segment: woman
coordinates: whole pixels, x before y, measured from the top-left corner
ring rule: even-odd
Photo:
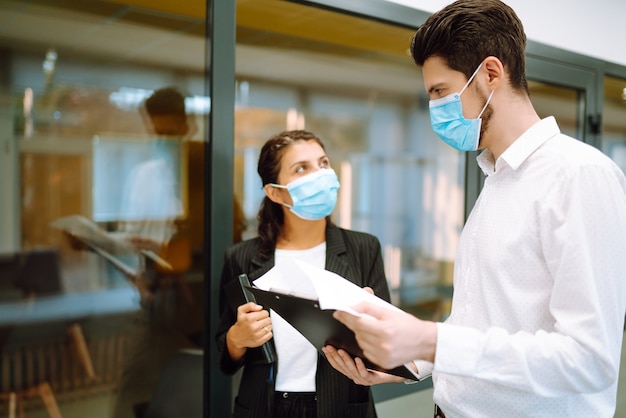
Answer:
[[[220,322],[216,341],[221,352],[220,367],[224,373],[231,375],[244,366],[243,373],[234,408],[234,417],[329,417],[375,417],[374,401],[369,387],[358,385],[336,370],[293,328],[275,313],[270,314],[254,303],[243,304],[235,310],[228,303],[224,286],[245,272],[252,283],[273,267],[297,258],[338,274],[360,286],[371,288],[376,295],[388,301],[389,293],[385,277],[379,241],[371,235],[342,229],[332,224],[329,217],[335,205],[339,183],[320,139],[310,132],[300,130],[281,133],[268,140],[261,150],[257,169],[266,195],[261,205],[258,217],[258,237],[237,244],[226,251],[220,291]],[[267,342],[276,350],[276,362],[270,363],[261,359],[258,348]]]

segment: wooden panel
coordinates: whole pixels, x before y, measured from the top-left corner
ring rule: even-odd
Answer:
[[[206,0],[186,0],[182,1],[160,0],[108,0],[111,2],[131,6],[143,8],[150,10],[155,10],[168,13],[183,15],[191,17],[204,18],[206,11]]]
[[[82,214],[88,216],[88,208],[84,207],[84,194],[89,192],[90,186],[82,174],[86,172],[87,157],[79,155],[22,154],[21,169],[22,187],[21,191],[22,211],[22,240],[24,249],[39,247],[57,247],[62,245],[60,233],[49,226],[50,222],[60,217],[75,214]]]
[[[407,57],[407,50],[414,31],[409,29],[318,8],[280,0],[237,0],[237,10],[238,42],[246,44],[261,44],[267,46],[287,46],[291,38],[327,43],[327,48],[334,46],[347,47],[355,51],[367,51]],[[203,19],[206,13],[205,0],[189,0],[182,2],[174,2],[167,0],[108,0],[114,3],[150,10]]]
[[[251,28],[290,37],[318,41],[326,43],[329,49],[333,44],[350,48],[357,52],[362,51],[381,53],[400,56],[410,60],[407,54],[409,43],[414,31],[409,29],[313,7],[277,0],[237,0],[237,28]],[[271,38],[266,41],[266,46],[279,46]],[[238,36],[237,43],[248,43],[248,39],[242,39]]]

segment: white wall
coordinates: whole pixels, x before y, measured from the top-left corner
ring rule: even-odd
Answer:
[[[528,39],[538,42],[607,61],[626,66],[626,47],[624,43],[623,34],[626,23],[626,1],[621,0],[505,0],[516,12],[523,22]],[[447,0],[386,0],[431,13],[440,9],[453,1]]]

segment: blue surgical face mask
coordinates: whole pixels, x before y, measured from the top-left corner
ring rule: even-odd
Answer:
[[[282,185],[270,183],[271,186],[288,190],[292,200],[293,205],[284,204],[293,213],[299,217],[306,220],[317,220],[322,219],[331,214],[334,209],[337,199],[337,191],[340,185],[334,170],[330,169],[321,169],[299,178],[291,182],[286,185]]]
[[[434,131],[445,143],[460,151],[474,151],[478,149],[481,125],[481,117],[488,105],[492,97],[494,92],[492,91],[477,118],[473,119],[467,119],[463,116],[462,103],[460,97],[481,68],[482,62],[469,79],[460,92],[451,94],[439,99],[431,100],[429,103],[431,124]]]

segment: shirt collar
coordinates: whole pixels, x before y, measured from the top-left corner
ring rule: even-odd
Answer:
[[[554,117],[550,116],[539,121],[527,130],[504,151],[499,158],[514,170],[515,170],[536,150],[548,140],[561,132]],[[493,154],[486,148],[477,158],[478,165],[486,175],[494,174],[497,162],[493,160]]]

